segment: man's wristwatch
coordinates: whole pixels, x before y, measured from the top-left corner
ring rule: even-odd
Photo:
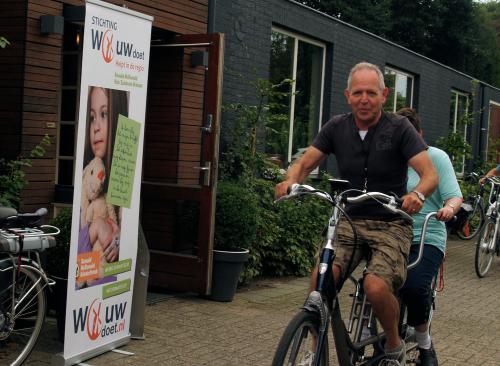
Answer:
[[[423,193],[419,192],[420,191],[413,190],[412,192],[416,194],[419,200],[423,202],[421,203],[425,202],[426,197],[425,197]]]

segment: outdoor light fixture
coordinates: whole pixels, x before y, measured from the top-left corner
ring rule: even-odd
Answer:
[[[40,18],[40,32],[42,35],[57,34],[64,35],[64,19],[62,16],[50,15],[41,15]]]
[[[208,67],[208,52],[204,51],[195,51],[190,54],[191,67],[204,66],[205,68]]]

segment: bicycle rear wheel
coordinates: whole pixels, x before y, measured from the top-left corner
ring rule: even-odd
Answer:
[[[313,362],[313,358],[310,353],[315,351],[320,323],[319,315],[315,313],[303,310],[294,317],[285,330],[279,343],[272,363],[273,366],[280,366],[285,365],[289,366],[296,365],[309,365],[308,361]],[[326,336],[322,346],[321,365],[328,365],[328,342]]]
[[[473,239],[480,231],[485,221],[484,212],[482,204],[479,199],[473,206],[473,210],[467,219],[464,225],[457,231],[457,235],[460,239],[467,240]]]
[[[475,257],[475,270],[478,277],[481,278],[485,276],[490,268],[495,252],[495,242],[494,244],[493,239],[495,228],[495,223],[489,219],[488,221],[483,227],[477,241]]]
[[[21,267],[18,279],[14,293],[14,298],[15,309],[13,309],[12,298],[12,283],[2,294],[0,304],[0,365],[20,366],[33,350],[43,325],[46,309],[46,300],[44,290],[45,284],[39,275],[28,269]]]

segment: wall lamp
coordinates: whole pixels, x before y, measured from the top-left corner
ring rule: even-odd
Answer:
[[[42,35],[57,34],[64,35],[64,16],[48,15],[41,15],[40,18],[40,32]]]

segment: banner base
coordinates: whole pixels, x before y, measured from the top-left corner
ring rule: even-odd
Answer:
[[[51,362],[51,366],[67,366],[76,364],[84,361],[107,352],[120,347],[128,343],[131,339],[130,335],[123,338],[115,340],[107,344],[100,346],[99,348],[90,350],[74,356],[73,357],[65,358],[62,352],[57,354],[52,357]]]

